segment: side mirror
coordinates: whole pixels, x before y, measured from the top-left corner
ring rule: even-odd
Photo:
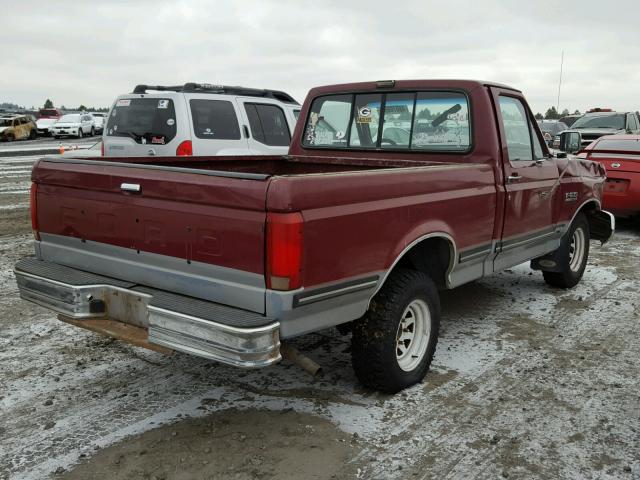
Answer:
[[[560,141],[559,150],[565,152],[574,154],[581,150],[582,138],[580,132],[574,131],[565,131],[560,134]]]

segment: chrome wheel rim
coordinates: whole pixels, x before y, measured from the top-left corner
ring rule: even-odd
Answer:
[[[577,228],[574,232],[572,236],[571,242],[569,248],[569,266],[572,272],[578,272],[582,265],[584,254],[585,254],[586,238],[584,231],[580,228]]]
[[[429,308],[426,302],[420,299],[416,299],[411,302],[404,311],[399,324],[396,337],[396,356],[398,364],[403,371],[412,371],[420,364],[425,354],[429,342],[431,323],[431,318]]]

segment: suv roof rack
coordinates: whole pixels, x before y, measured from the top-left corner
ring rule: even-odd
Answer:
[[[239,86],[230,86],[207,84],[201,84],[190,82],[180,86],[163,86],[137,85],[134,89],[132,93],[137,94],[147,93],[148,90],[163,91],[169,91],[187,93],[199,93],[222,94],[248,96],[271,98],[287,103],[298,103],[294,98],[285,92],[276,90],[247,88]]]

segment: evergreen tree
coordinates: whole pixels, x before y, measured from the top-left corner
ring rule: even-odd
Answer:
[[[48,98],[47,98],[44,104],[44,107],[42,107],[46,109],[50,109],[54,108],[54,105],[52,101]]]

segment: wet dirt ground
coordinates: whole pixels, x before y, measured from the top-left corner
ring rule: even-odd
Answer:
[[[293,344],[323,366],[324,375],[314,378],[287,362],[258,371],[244,371],[181,354],[166,356],[127,345],[59,322],[50,311],[19,300],[11,265],[33,251],[28,218],[28,157],[13,157],[0,165],[0,478],[188,479],[192,478],[437,479],[553,478],[640,479],[640,224],[624,224],[613,241],[602,247],[593,241],[589,266],[580,285],[566,292],[546,287],[540,274],[523,265],[442,294],[443,312],[441,336],[431,370],[423,383],[392,397],[360,388],[350,367],[350,338],[331,330],[299,338]]]

